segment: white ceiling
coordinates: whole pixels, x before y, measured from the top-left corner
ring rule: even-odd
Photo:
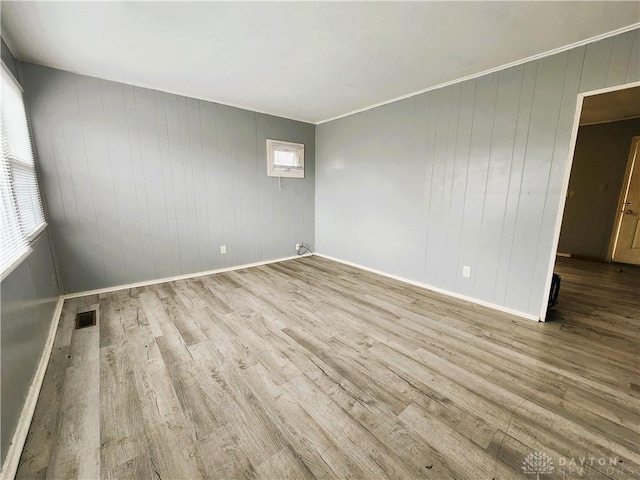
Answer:
[[[2,2],[2,34],[18,59],[112,80],[149,87],[315,123],[460,78],[491,69],[638,23],[640,19],[640,2],[257,2],[193,2]]]

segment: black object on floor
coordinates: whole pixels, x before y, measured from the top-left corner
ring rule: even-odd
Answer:
[[[557,273],[553,273],[548,303],[547,310],[550,310],[558,304],[558,297],[560,288],[561,278]]]

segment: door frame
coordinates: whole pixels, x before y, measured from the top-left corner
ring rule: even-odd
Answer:
[[[585,97],[622,90],[635,87],[640,87],[640,81],[628,83],[580,93],[577,95],[576,108],[570,140],[569,150],[567,159],[565,163],[565,169],[562,186],[560,191],[561,195],[558,204],[557,216],[553,239],[551,252],[545,285],[541,301],[541,307],[539,319],[543,322],[546,321],[548,298],[552,280],[561,229],[569,183],[570,174],[572,169],[576,143],[583,103]]]
[[[613,257],[615,250],[624,213],[624,208],[619,208],[626,199],[630,187],[631,175],[634,163],[634,158],[636,163],[638,160],[638,153],[634,156],[634,146],[640,153],[640,136],[633,136],[631,144],[626,169],[623,183],[621,189],[617,206],[616,216],[610,242],[609,248],[606,259],[607,263],[613,261]]]

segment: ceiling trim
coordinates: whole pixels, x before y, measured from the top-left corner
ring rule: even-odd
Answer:
[[[640,21],[634,24],[583,40],[561,47],[506,64],[453,80],[397,97],[365,107],[321,121],[316,122],[315,125],[326,123],[392,103],[428,92],[466,81],[474,79],[503,70],[537,60],[598,41],[631,31],[640,28]]]
[[[106,77],[98,77],[77,71],[69,70],[64,70],[56,66],[51,65],[47,63],[36,63],[20,60],[20,57],[13,57],[22,63],[29,63],[46,67],[61,71],[83,76],[130,86],[152,90],[164,93],[207,102],[229,107],[240,109],[251,112],[303,123],[315,125],[314,121],[305,120],[272,113],[241,105],[223,102],[210,98],[200,96],[196,96],[162,88],[156,87],[152,85],[135,82],[118,80]]]
[[[329,118],[317,122],[275,114],[238,104],[223,102],[213,98],[190,95],[177,91],[157,87],[153,85],[136,82],[127,82],[106,77],[97,77],[76,71],[68,71],[72,73],[141,88],[149,89],[169,94],[190,98],[257,113],[313,125],[319,125],[360,113],[428,92],[474,79],[556,54],[575,48],[583,46],[640,28],[640,21],[627,26],[564,46],[496,67],[463,77],[396,97]],[[1,37],[11,53],[16,60],[23,61],[15,53],[14,44],[6,33]],[[56,66],[45,63],[37,63],[40,65],[59,70],[63,70]]]

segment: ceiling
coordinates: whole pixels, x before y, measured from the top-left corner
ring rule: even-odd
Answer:
[[[315,123],[572,44],[640,22],[640,2],[255,2],[2,2],[2,34],[18,59],[107,79],[161,90]]]
[[[634,87],[602,94],[584,97],[580,120],[580,125],[584,125],[609,122],[640,117],[640,87]]]

